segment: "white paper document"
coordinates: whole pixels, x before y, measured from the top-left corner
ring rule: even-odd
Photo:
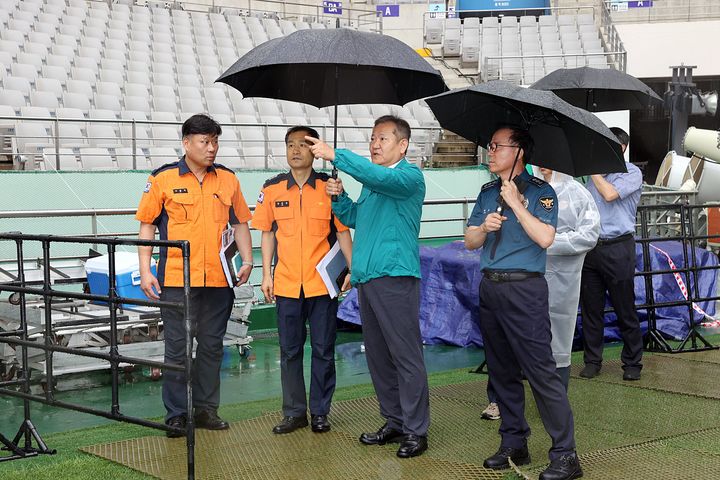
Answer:
[[[346,272],[347,264],[346,260],[339,246],[339,242],[335,242],[327,254],[321,260],[316,267],[326,287],[331,298],[335,298],[339,295]]]

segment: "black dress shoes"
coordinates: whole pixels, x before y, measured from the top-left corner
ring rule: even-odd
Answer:
[[[195,410],[194,420],[196,428],[211,430],[224,430],[229,429],[229,423],[220,418],[215,410],[205,409]]]
[[[529,464],[531,460],[527,447],[519,449],[508,447],[501,447],[495,454],[484,461],[483,466],[486,468],[499,470],[511,468],[508,459],[512,459],[513,463],[518,466]]]
[[[588,378],[588,379],[596,377],[600,373],[601,367],[595,364],[585,364],[583,369],[579,375],[584,378]]]
[[[636,381],[640,380],[641,376],[641,371],[639,368],[635,367],[629,367],[624,369],[623,376],[623,380],[628,381]]]
[[[398,443],[402,441],[405,436],[403,432],[389,427],[386,422],[377,432],[363,433],[359,438],[360,442],[366,445],[383,445],[387,443]]]
[[[167,426],[175,428],[185,430],[187,422],[186,415],[180,415],[171,418],[165,422]],[[166,436],[169,438],[177,438],[182,437],[186,435],[184,431],[166,431]]]
[[[311,415],[311,427],[312,431],[318,433],[322,433],[327,432],[331,430],[331,425],[326,415]]]
[[[549,467],[540,474],[540,480],[570,480],[579,478],[583,476],[579,461],[575,453],[575,452],[563,455],[557,458],[550,463]]]
[[[396,455],[401,458],[408,458],[418,456],[427,450],[428,446],[427,437],[408,433],[402,441]]]
[[[296,430],[296,429],[303,428],[308,426],[308,421],[306,416],[299,417],[285,416],[282,421],[273,428],[272,432],[275,434],[283,434],[290,433]]]

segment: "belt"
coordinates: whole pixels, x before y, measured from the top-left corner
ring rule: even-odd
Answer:
[[[483,270],[484,278],[485,278],[494,282],[508,282],[519,281],[531,278],[543,277],[543,274],[536,272],[514,271],[488,270]]]
[[[633,233],[628,233],[612,238],[608,238],[604,239],[600,238],[597,243],[598,246],[608,245],[621,242],[633,238]]]

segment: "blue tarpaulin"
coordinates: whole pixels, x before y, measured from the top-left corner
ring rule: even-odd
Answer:
[[[457,241],[438,247],[420,247],[422,283],[421,288],[420,324],[423,341],[428,344],[447,344],[459,346],[483,346],[479,325],[478,290],[482,276],[479,263],[481,250],[467,251],[462,241]],[[679,339],[685,336],[689,330],[689,312],[687,306],[660,307],[656,311],[658,329],[666,336]],[[679,270],[685,266],[683,244],[679,242],[653,242],[650,251],[650,266],[653,271],[670,270],[668,260],[658,249],[668,254]],[[685,300],[675,278],[671,273],[651,276],[655,303]],[[338,318],[355,324],[360,324],[357,294],[354,288],[340,305]],[[716,290],[716,270],[702,270],[697,272],[698,297],[713,297]],[[695,253],[697,267],[718,266],[718,258],[710,252],[696,248]],[[605,336],[608,341],[620,339],[615,314],[607,313],[605,320]],[[645,280],[641,275],[635,278],[636,305],[645,303]],[[699,302],[698,306],[709,315],[715,315],[714,301]],[[642,246],[636,244],[636,271],[643,271]],[[695,289],[694,277],[681,274],[683,281],[688,288]],[[647,326],[647,312],[639,309],[638,314],[644,330]],[[696,324],[705,318],[698,312],[693,312],[693,320]],[[688,247],[688,259],[692,265],[692,250]],[[581,317],[578,321],[578,331],[581,332]]]

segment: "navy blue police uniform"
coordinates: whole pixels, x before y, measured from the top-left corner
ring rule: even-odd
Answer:
[[[548,303],[548,287],[545,279],[546,251],[529,237],[510,207],[502,209],[500,193],[501,183],[499,179],[483,185],[468,223],[469,226],[481,226],[489,213],[497,212],[507,217],[499,231],[488,233],[481,254],[481,267],[484,275],[480,285],[480,322],[489,373],[496,391],[501,415],[501,447],[520,449],[526,447],[530,429],[524,415],[525,394],[522,379],[523,372],[529,382],[544,426],[553,441],[549,456],[551,461],[575,450],[573,416],[566,392],[558,375],[551,348],[551,333]],[[522,171],[516,182],[525,199],[524,204],[531,214],[546,224],[556,227],[558,214],[557,198],[551,185]]]

